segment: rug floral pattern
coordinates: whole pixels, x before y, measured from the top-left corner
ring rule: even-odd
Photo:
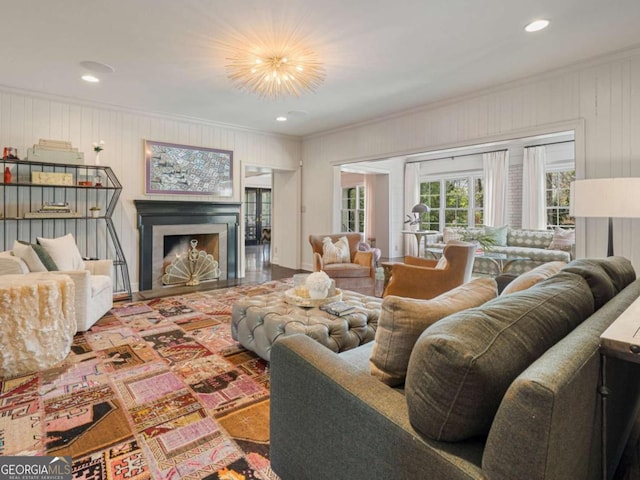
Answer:
[[[75,336],[71,354],[56,368],[17,378],[0,379],[0,455],[72,455],[73,478],[89,480],[196,479],[224,480],[277,479],[269,464],[269,378],[266,362],[233,341],[230,332],[231,307],[240,297],[289,289],[290,283],[274,281],[256,286],[250,285],[150,300],[118,304],[89,331]]]

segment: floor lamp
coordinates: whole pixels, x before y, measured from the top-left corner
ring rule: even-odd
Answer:
[[[608,243],[607,256],[613,256],[613,227],[612,218],[640,218],[640,178],[626,177],[624,178],[610,178],[577,180],[571,183],[570,202],[570,215],[575,217],[598,218],[608,218]]]

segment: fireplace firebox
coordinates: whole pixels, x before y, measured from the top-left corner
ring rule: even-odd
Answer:
[[[218,262],[221,273],[219,279],[230,279],[237,278],[238,260],[238,227],[240,219],[240,203],[222,203],[206,202],[133,200],[137,210],[139,237],[139,290],[148,290],[162,287],[162,275],[165,268],[165,238],[169,236],[169,244],[176,235],[197,238],[215,238],[217,252],[211,252]]]

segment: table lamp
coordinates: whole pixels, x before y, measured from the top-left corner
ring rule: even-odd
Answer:
[[[570,189],[570,215],[575,217],[598,218],[608,218],[608,243],[607,256],[614,256],[613,241],[613,225],[612,218],[640,218],[640,178],[625,177],[619,178],[585,179],[571,182]]]
[[[414,205],[412,208],[412,212],[414,215],[416,221],[420,221],[419,220],[422,214],[430,212],[430,207],[422,203],[421,203]]]

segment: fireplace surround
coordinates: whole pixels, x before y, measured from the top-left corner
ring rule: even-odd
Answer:
[[[164,235],[215,233],[219,235],[219,264],[222,271],[221,279],[237,279],[238,261],[238,228],[240,220],[240,203],[221,202],[144,200],[134,200],[137,213],[137,224],[139,232],[139,291],[162,287],[158,272],[158,265],[162,271],[163,245]]]

